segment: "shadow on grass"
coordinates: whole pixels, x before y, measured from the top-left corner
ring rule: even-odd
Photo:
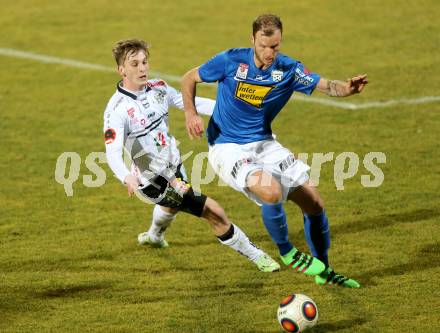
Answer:
[[[257,297],[264,292],[264,282],[238,282],[240,283],[228,284],[216,284],[193,287],[190,293],[185,292],[187,298],[192,300],[198,302],[203,299],[210,299],[218,297],[224,297],[237,296],[241,298],[243,297],[246,299]]]
[[[427,209],[418,209],[413,211],[397,213],[384,214],[368,217],[355,221],[346,222],[336,225],[332,225],[332,216],[329,216],[330,224],[330,232],[332,236],[343,234],[349,234],[363,232],[361,231],[375,230],[402,223],[412,223],[424,221],[440,214],[440,210],[435,208],[431,209],[425,208]],[[289,237],[296,245],[301,246],[305,245],[303,228],[302,230],[293,233],[289,233]],[[268,241],[272,243],[269,233],[265,232],[257,235],[249,235],[252,241],[258,245],[261,243]],[[287,216],[290,228],[293,229],[293,224],[298,225],[303,223],[300,214],[295,214],[295,216]],[[183,241],[178,245],[186,246],[190,244]],[[196,245],[195,243],[191,245]]]
[[[440,213],[439,209],[420,209],[408,212],[385,214],[372,217],[367,217],[364,219],[357,221],[344,223],[339,225],[330,226],[331,235],[356,233],[368,230],[374,230],[391,226],[396,224],[405,223],[411,223],[423,221],[432,218]]]
[[[215,244],[219,244],[218,240],[213,236],[210,235],[205,232],[200,232],[197,239],[195,240],[190,240],[190,241],[180,238],[180,240],[174,239],[176,240],[170,241],[170,247],[184,247],[184,248],[200,246],[206,246]],[[172,235],[176,237],[177,234]],[[172,233],[173,231],[169,232]]]
[[[363,232],[361,231],[375,230],[402,223],[412,223],[424,221],[440,214],[440,210],[436,209],[420,209],[412,211],[399,213],[384,214],[365,218],[361,220],[348,222],[336,225],[332,225],[331,220],[333,219],[329,215],[330,225],[330,233],[332,237],[341,234],[349,234]],[[293,235],[289,235],[292,241],[301,246],[305,245],[303,228]],[[264,241],[271,238],[267,235],[259,235],[253,238],[253,241]]]
[[[111,288],[111,283],[99,282],[101,283],[87,284],[80,284],[56,288],[50,288],[37,291],[22,288],[20,291],[8,290],[9,289],[0,290],[0,307],[1,319],[0,332],[2,325],[8,325],[9,328],[18,320],[19,322],[24,312],[36,312],[41,311],[41,307],[46,305],[46,303],[40,303],[52,299],[67,297],[73,297],[77,295],[82,297],[86,294],[97,292]]]
[[[378,285],[372,281],[375,278],[387,277],[392,276],[396,276],[404,274],[411,272],[440,267],[440,242],[436,242],[425,246],[411,258],[410,262],[406,263],[369,271],[362,274],[362,283],[366,286]]]
[[[181,272],[187,272],[191,273],[202,272],[206,270],[205,268],[197,267],[188,265],[184,266],[180,266],[164,267],[159,268],[145,267],[137,267],[130,269],[134,273],[138,273],[154,275],[159,277],[165,274],[172,274],[176,272],[176,271]],[[125,271],[118,268],[110,267],[101,268],[107,271],[114,271],[118,272]]]
[[[84,262],[97,260],[102,261],[110,261],[114,260],[117,254],[109,253],[94,253],[88,255],[76,257],[72,256],[68,256],[55,259],[55,258],[34,259],[20,260],[15,261],[11,262],[8,266],[4,268],[4,272],[26,271],[30,272],[41,271],[39,272],[62,270],[68,270],[76,268],[78,266],[78,262]]]
[[[129,303],[136,303],[143,304],[141,303],[175,302],[175,298],[181,299],[185,299],[190,302],[197,303],[204,300],[211,300],[214,298],[218,298],[236,296],[243,297],[247,299],[255,297],[264,292],[264,284],[261,282],[242,282],[234,285],[222,284],[218,284],[199,286],[194,286],[190,288],[173,288],[172,286],[165,288],[167,295],[163,295],[164,290],[155,288],[149,291],[149,295],[145,296],[145,295],[136,296],[136,299],[130,299]]]
[[[353,318],[355,319],[351,319],[341,320],[329,323],[318,323],[318,325],[312,329],[310,329],[310,333],[319,333],[336,332],[340,330],[345,330],[351,328],[355,328],[356,326],[360,326],[368,322],[367,321],[367,320],[363,318]]]
[[[367,320],[363,318],[355,318],[353,319],[349,319],[336,321],[331,323],[319,323],[314,327],[306,331],[308,332],[313,333],[322,333],[337,332],[343,330],[352,329],[363,324],[367,323]],[[274,333],[281,332],[282,329],[277,327],[276,329],[272,330],[273,329],[267,330],[251,330],[239,331],[242,333]]]
[[[109,289],[111,287],[110,283],[93,283],[91,284],[79,284],[75,285],[56,288],[47,289],[45,290],[32,293],[34,297],[41,298],[53,298],[70,297],[74,297],[77,295],[81,295],[85,293],[91,293]]]

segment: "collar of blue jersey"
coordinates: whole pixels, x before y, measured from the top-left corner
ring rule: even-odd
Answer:
[[[274,59],[272,63],[267,69],[263,70],[256,66],[254,59],[254,48],[249,48],[251,49],[250,56],[251,56],[250,63],[253,68],[253,69],[262,74],[266,74],[271,72],[278,61],[277,62],[279,55],[278,53],[275,59]]]
[[[143,94],[147,92],[151,89],[148,85],[144,88],[144,91],[141,91],[137,94],[127,90],[123,88],[122,83],[123,82],[122,80],[117,83],[117,89],[119,92],[136,100],[139,96],[139,95]]]

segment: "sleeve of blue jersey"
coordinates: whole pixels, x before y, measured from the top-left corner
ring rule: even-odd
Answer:
[[[293,87],[294,91],[297,91],[308,95],[312,94],[321,77],[319,74],[310,72],[302,63],[298,61],[295,70],[295,78]]]
[[[225,76],[225,72],[227,60],[226,52],[221,52],[199,67],[199,75],[203,82],[213,82],[222,80]]]

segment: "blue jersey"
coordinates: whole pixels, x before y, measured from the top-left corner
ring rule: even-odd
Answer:
[[[204,82],[213,82],[218,81],[218,88],[215,108],[207,129],[208,144],[223,143],[231,143],[244,144],[266,139],[272,137],[271,123],[290,98],[294,91],[298,91],[310,95],[319,81],[320,76],[307,70],[302,63],[282,54],[278,54],[271,66],[264,71],[255,66],[253,48],[242,48],[238,49],[231,49],[218,54],[199,68],[199,75]]]

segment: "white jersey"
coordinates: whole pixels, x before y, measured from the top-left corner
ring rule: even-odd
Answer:
[[[177,147],[175,138],[169,134],[168,119],[168,110],[170,106],[183,110],[183,101],[181,93],[160,79],[149,80],[144,90],[134,93],[124,89],[120,81],[117,86],[117,90],[110,99],[104,114],[104,133],[106,149],[107,162],[118,179],[123,182],[127,175],[131,173],[138,176],[140,183],[145,186],[149,184],[149,180],[161,174],[167,178],[172,176],[177,168],[181,163],[180,153]],[[211,115],[216,101],[206,98],[196,97],[196,107],[199,114]],[[123,147],[132,160],[132,173],[128,170],[123,159]]]

